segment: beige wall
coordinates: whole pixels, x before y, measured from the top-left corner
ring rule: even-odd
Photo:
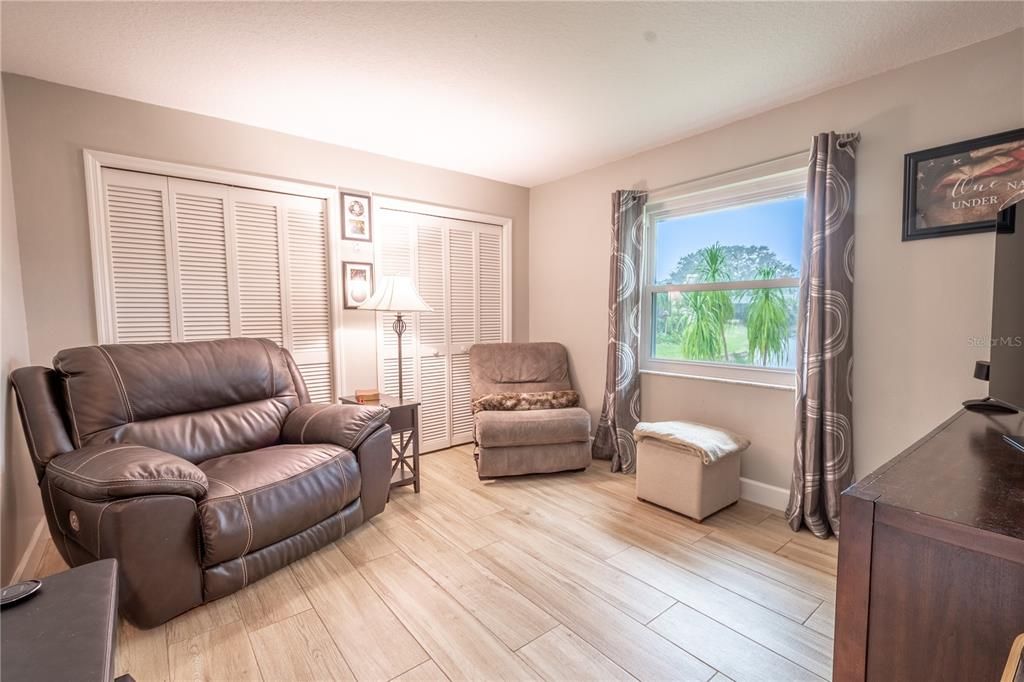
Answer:
[[[60,348],[97,342],[82,152],[83,148],[325,184],[471,210],[512,219],[512,338],[526,341],[529,331],[527,280],[529,197],[525,188],[402,161],[221,120],[4,73],[3,86],[8,108],[15,196],[18,206],[26,308],[32,361],[46,364]],[[345,311],[344,360],[347,390],[376,385],[373,312]],[[367,261],[366,253],[359,253],[347,242],[341,257]]]
[[[0,584],[7,585],[29,544],[32,534],[42,518],[41,502],[8,378],[10,371],[29,362],[29,351],[21,276],[15,206],[11,178],[7,123],[2,95],[0,95],[0,126],[2,130],[2,157],[0,207],[0,267],[0,370],[3,376],[3,391],[0,397],[0,532]]]
[[[992,235],[972,235],[905,243],[900,242],[903,153],[1024,126],[1024,31],[1019,31],[895,70],[672,144],[531,189],[530,326],[531,340],[558,340],[569,346],[574,376],[595,419],[601,409],[606,345],[610,194],[618,188],[658,188],[786,155],[807,148],[811,135],[824,130],[860,131],[855,212],[857,233],[854,331],[855,353],[855,465],[858,478],[871,471],[954,412],[962,399],[983,394],[986,386],[970,378],[974,361],[986,355],[968,344],[968,337],[989,334],[993,245]],[[646,376],[644,380],[643,418],[693,418],[731,426],[750,435],[755,444],[743,462],[743,476],[788,489],[792,447],[792,392],[695,380]]]

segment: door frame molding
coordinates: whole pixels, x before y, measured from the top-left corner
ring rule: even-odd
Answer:
[[[94,299],[98,344],[113,343],[115,337],[112,301],[112,273],[105,220],[106,208],[102,180],[102,168],[131,171],[251,189],[323,199],[326,203],[328,239],[328,283],[330,300],[331,355],[335,393],[339,393],[345,385],[344,346],[337,337],[342,331],[342,287],[340,267],[341,251],[341,192],[365,194],[361,191],[330,185],[158,160],[83,148],[83,157],[93,274]]]

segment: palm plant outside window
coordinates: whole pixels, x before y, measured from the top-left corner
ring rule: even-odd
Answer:
[[[796,323],[804,205],[803,168],[797,167],[787,172],[711,189],[682,199],[649,205],[645,253],[647,278],[644,307],[642,369],[648,370],[791,385],[796,358]]]

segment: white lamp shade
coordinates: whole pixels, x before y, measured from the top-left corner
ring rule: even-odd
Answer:
[[[403,276],[383,276],[373,295],[358,308],[362,310],[388,311],[399,312],[433,312],[432,308],[421,298],[412,282],[411,278]]]

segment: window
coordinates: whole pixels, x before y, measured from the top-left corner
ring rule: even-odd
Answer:
[[[683,188],[680,197],[648,204],[645,249],[646,272],[642,340],[643,370],[789,386],[794,385],[797,304],[801,261],[806,169],[803,156],[705,180]]]

